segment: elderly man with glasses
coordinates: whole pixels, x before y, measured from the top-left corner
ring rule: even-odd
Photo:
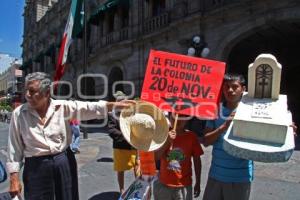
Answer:
[[[78,199],[78,187],[77,166],[74,154],[68,149],[72,139],[72,136],[69,124],[69,120],[74,118],[82,120],[87,120],[107,117],[107,113],[114,108],[120,109],[128,107],[135,102],[129,100],[120,102],[108,102],[104,101],[92,102],[56,100],[50,98],[50,92],[51,80],[48,74],[41,72],[35,72],[26,76],[25,81],[25,96],[27,103],[23,104],[14,110],[11,119],[9,131],[8,146],[8,154],[7,169],[10,174],[10,193],[12,197],[21,194],[21,186],[19,178],[20,169],[24,165],[23,177],[24,189],[24,195],[26,200],[36,200],[47,199],[52,200],[56,199],[61,200],[74,200]]]

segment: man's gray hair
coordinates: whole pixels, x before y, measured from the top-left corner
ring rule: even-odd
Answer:
[[[28,82],[37,80],[40,81],[40,92],[45,93],[49,88],[50,90],[50,88],[52,81],[50,75],[46,73],[42,72],[36,72],[28,74],[25,78],[25,86]]]

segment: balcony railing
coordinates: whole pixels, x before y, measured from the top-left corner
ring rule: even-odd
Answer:
[[[119,32],[119,41],[121,41],[129,39],[129,28],[128,27],[121,29]]]
[[[114,32],[110,33],[109,34],[105,36],[106,42],[105,43],[106,45],[110,45],[110,44],[114,43]]]
[[[242,0],[203,0],[201,6],[201,8],[199,8],[203,11],[210,10],[217,8],[219,8],[225,5],[227,5],[233,3],[239,2]]]
[[[143,25],[143,33],[149,33],[157,30],[161,28],[166,27],[169,23],[169,14],[167,13],[163,13],[163,14],[151,18],[146,20]]]
[[[120,29],[120,30],[109,33],[101,38],[100,41],[100,45],[94,45],[96,46],[95,48],[101,47],[105,47],[105,46],[109,45],[129,39],[129,32],[130,30],[127,26],[126,28]]]

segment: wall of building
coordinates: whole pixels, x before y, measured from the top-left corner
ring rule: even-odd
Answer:
[[[94,74],[98,73],[109,76],[111,71],[115,66],[123,71],[123,79],[132,81],[135,86],[135,93],[137,97],[140,93],[148,56],[150,49],[155,49],[186,54],[193,35],[203,35],[211,51],[208,58],[227,61],[230,51],[237,43],[256,31],[276,21],[289,20],[300,20],[300,3],[294,0],[275,2],[271,0],[258,1],[248,0],[222,0],[218,1],[210,0],[199,1],[185,0],[166,0],[164,6],[158,15],[153,16],[154,1],[130,0],[128,26],[121,28],[120,7],[115,7],[114,30],[110,33],[108,21],[110,11],[104,14],[97,25],[89,25],[88,59],[86,72]],[[70,3],[69,1],[60,1],[52,4],[42,18],[37,22],[31,24],[25,32],[23,44],[24,49],[23,54],[24,62],[32,60],[26,67],[26,73],[39,70],[54,74],[54,66],[58,56],[59,44],[66,21]],[[70,49],[66,73],[62,80],[72,81],[75,86],[77,77],[84,72],[83,64],[83,39],[75,39]],[[88,15],[90,16],[95,9],[107,1],[88,1]],[[95,94],[100,93],[103,83],[95,77]],[[41,59],[37,59],[40,53],[48,51],[53,45],[53,51]],[[24,13],[28,13],[30,9],[28,5]],[[25,14],[25,23],[32,19],[27,19]]]

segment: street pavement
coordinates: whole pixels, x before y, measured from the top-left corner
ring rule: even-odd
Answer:
[[[116,175],[113,171],[112,146],[112,142],[104,129],[102,130],[93,130],[88,135],[88,139],[81,139],[80,154],[76,154],[79,170],[79,178],[80,200],[117,200],[119,195]],[[300,200],[300,150],[295,150],[290,160],[285,163],[276,163],[270,164],[255,162],[255,178],[252,185],[251,200]],[[201,197],[197,198],[201,200],[203,194],[211,158],[211,147],[207,148],[204,148],[204,154],[202,158]],[[0,157],[1,161],[5,161],[7,142],[8,125],[0,122]],[[134,179],[133,172],[129,172],[125,174],[125,185],[128,186]],[[8,181],[0,184],[0,192],[4,192],[8,190]]]

